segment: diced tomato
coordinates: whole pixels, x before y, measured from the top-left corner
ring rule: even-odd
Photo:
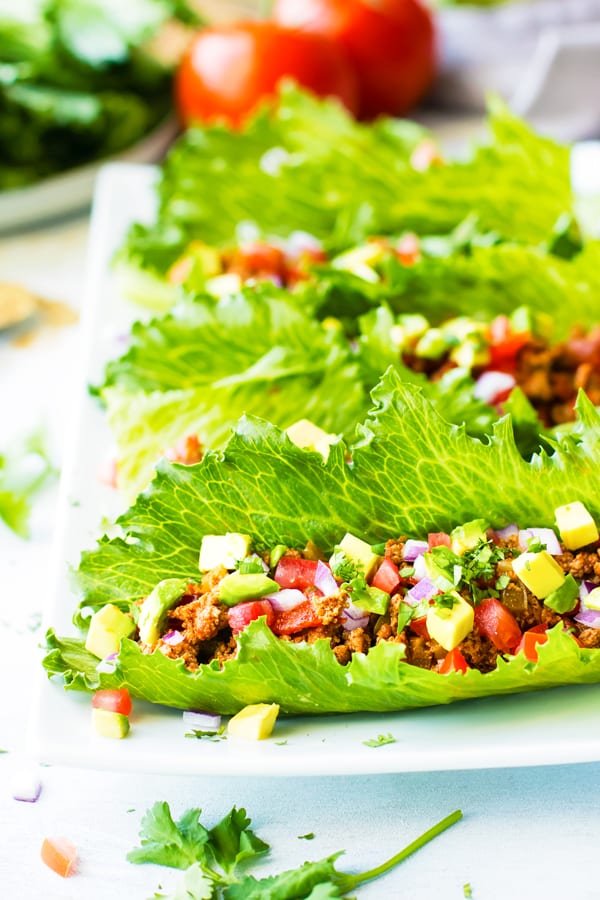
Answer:
[[[120,689],[103,689],[95,692],[92,698],[92,704],[93,708],[103,709],[108,711],[122,714],[126,716],[130,715],[132,708],[132,702],[131,697],[127,688]]]
[[[62,877],[68,877],[74,873],[77,859],[77,850],[70,840],[65,837],[58,837],[56,838],[45,838],[42,845],[41,852],[42,861],[50,868]]]
[[[460,672],[464,674],[470,667],[461,652],[456,647],[453,650],[449,651],[439,666],[439,670],[440,674],[448,674],[452,672]]]
[[[397,588],[401,581],[397,565],[391,559],[385,558],[379,567],[372,580],[371,585],[390,594]]]
[[[283,588],[295,588],[302,590],[314,584],[318,561],[285,556],[280,559],[274,575],[274,580]]]
[[[191,273],[194,263],[194,259],[192,255],[186,255],[176,260],[167,272],[167,280],[170,284],[175,285],[183,284]]]
[[[418,237],[413,233],[407,233],[399,240],[396,246],[396,256],[403,266],[413,266],[418,260],[420,256],[420,243]]]
[[[174,447],[170,448],[165,452],[165,456],[169,461],[186,465],[191,465],[202,461],[204,453],[202,444],[196,434],[189,434],[177,443]]]
[[[501,652],[512,652],[521,640],[522,633],[512,613],[500,602],[494,598],[483,599],[475,608],[474,615],[475,625],[484,636],[490,639]]]
[[[434,166],[440,166],[445,163],[439,149],[434,141],[427,139],[420,142],[413,151],[410,160],[411,165],[417,172],[425,172]]]
[[[531,628],[524,632],[520,641],[513,652],[516,654],[523,652],[529,662],[538,662],[538,656],[536,644],[542,644],[546,643],[548,639],[547,630],[547,625],[540,624]]]
[[[419,618],[411,620],[409,626],[415,633],[422,637],[426,639],[431,639],[427,627],[427,618],[428,617],[424,616]]]
[[[497,316],[492,322],[489,329],[490,345],[490,361],[487,369],[503,371],[514,371],[517,354],[532,339],[529,331],[514,332],[507,316]]]
[[[266,243],[254,242],[243,245],[235,252],[230,270],[238,273],[244,277],[273,275],[283,279],[285,275],[286,267],[285,255],[281,249]]]
[[[428,543],[429,549],[439,546],[444,546],[451,547],[451,540],[450,535],[446,533],[441,532],[439,533],[428,533]]]
[[[313,604],[309,598],[306,601],[291,609],[275,613],[275,618],[272,628],[273,632],[278,635],[289,635],[297,633],[306,629],[316,627],[322,624],[321,620],[317,613]]]
[[[268,600],[256,600],[238,604],[228,609],[228,621],[233,633],[236,634],[243,630],[253,621],[263,616],[266,616],[266,625],[272,629],[276,618],[276,614]]]

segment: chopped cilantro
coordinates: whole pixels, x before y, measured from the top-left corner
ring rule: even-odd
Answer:
[[[224,734],[225,726],[223,725],[216,731],[193,730],[185,734],[185,738],[192,738],[209,741],[213,741],[213,742],[226,739],[226,735]]]
[[[342,549],[336,548],[330,560],[330,567],[333,574],[336,578],[340,579],[344,582],[350,582],[359,576],[359,572],[357,567],[353,561],[346,555]]]
[[[273,742],[278,746],[283,746],[287,745],[288,741],[286,740],[281,740]]]
[[[366,746],[376,748],[388,744],[395,743],[396,740],[391,733],[385,734],[387,735],[380,734],[374,739],[370,739],[362,742]]]
[[[311,832],[301,835],[298,836],[298,839],[308,840],[312,840],[315,838],[315,834],[312,832]]]
[[[527,548],[527,552],[537,553],[542,551],[546,549],[546,545],[542,543],[538,537],[537,539],[532,539],[528,541]]]
[[[465,589],[469,591],[472,601],[476,604],[483,599],[496,596],[509,582],[508,575],[495,579],[496,564],[508,556],[512,556],[512,552],[508,549],[500,547],[487,540],[481,539],[474,548],[468,550],[460,557],[445,546],[434,547],[429,553],[436,570],[446,582],[454,584],[457,590]],[[438,597],[435,604],[440,605]]]
[[[261,559],[256,555],[251,555],[237,562],[237,570],[242,574],[264,574],[265,569]]]
[[[472,896],[473,897],[471,884],[466,882],[463,886],[463,894],[465,899],[466,897],[466,900],[471,900]]]

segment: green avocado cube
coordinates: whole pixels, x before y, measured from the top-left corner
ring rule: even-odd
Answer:
[[[595,587],[584,599],[584,603],[587,608],[596,610],[600,610],[600,587]]]
[[[598,542],[599,534],[598,529],[591,515],[581,501],[575,501],[555,509],[555,517],[557,526],[562,541],[569,550],[575,550],[592,543]]]
[[[544,605],[552,609],[559,614],[563,614],[573,610],[578,600],[579,594],[579,586],[572,575],[568,574],[565,578],[561,586],[547,596],[544,600]]]
[[[454,590],[452,594],[455,602],[451,608],[434,606],[429,609],[426,620],[427,629],[431,638],[435,640],[447,651],[451,651],[461,643],[474,628],[474,608]]]
[[[488,346],[481,335],[471,335],[450,351],[450,358],[457,366],[469,370],[489,364],[490,359],[490,354]]]
[[[99,736],[117,739],[122,739],[126,737],[130,729],[129,717],[123,714],[99,708],[93,708],[92,713],[92,720],[94,729]]]
[[[160,582],[144,600],[141,606],[138,621],[140,640],[144,643],[150,645],[156,644],[160,638],[167,612],[186,592],[190,580],[182,579],[167,579]]]
[[[230,570],[235,569],[238,562],[249,555],[252,541],[249,535],[237,533],[227,533],[223,535],[206,535],[202,538],[199,561],[199,570],[205,572],[217,567],[222,566]]]
[[[486,541],[487,537],[486,532],[489,523],[482,519],[476,519],[454,528],[450,535],[451,539],[451,548],[454,553],[458,555],[462,555],[467,551],[476,548],[481,541]]]
[[[113,604],[107,604],[96,612],[91,618],[88,632],[85,643],[86,650],[101,659],[119,651],[122,638],[130,637],[135,629],[135,624],[131,616],[123,612]]]
[[[280,590],[278,583],[264,574],[249,574],[233,573],[223,578],[219,583],[219,598],[222,603],[230,607],[248,600],[257,599]]]
[[[512,563],[514,572],[528,589],[539,599],[544,599],[560,588],[565,579],[565,573],[556,561],[545,549],[539,553],[526,552],[515,558]]]
[[[293,424],[286,429],[287,436],[294,444],[300,448],[313,450],[320,453],[326,461],[328,459],[330,445],[337,441],[338,437],[336,434],[328,433],[307,419],[302,419]]]
[[[374,553],[370,544],[355,536],[347,532],[338,546],[344,553],[355,565],[360,574],[368,581],[374,573],[381,561],[381,557]]]
[[[414,351],[416,356],[427,359],[439,359],[447,353],[452,344],[441,329],[437,328],[430,328],[419,340]]]

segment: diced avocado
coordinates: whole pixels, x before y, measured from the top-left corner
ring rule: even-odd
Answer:
[[[474,625],[474,611],[472,606],[459,595],[456,591],[451,592],[455,601],[452,608],[434,606],[429,609],[426,622],[429,635],[448,651],[452,650],[460,644],[472,630]]]
[[[130,728],[129,717],[123,714],[99,708],[92,708],[92,720],[95,732],[99,735],[105,737],[119,739],[125,738],[129,732]]]
[[[396,324],[391,328],[390,335],[392,342],[399,348],[403,347],[412,340],[419,338],[428,330],[430,326],[428,320],[420,314],[406,314],[398,317]]]
[[[270,551],[269,560],[269,565],[271,569],[275,569],[278,563],[283,556],[286,552],[288,548],[282,544],[278,544]]]
[[[337,435],[328,433],[307,419],[302,419],[287,428],[286,432],[290,440],[297,446],[303,449],[310,449],[318,452],[327,460],[329,453],[329,448],[337,439]]]
[[[353,248],[340,254],[333,259],[331,264],[333,268],[351,272],[363,278],[364,269],[369,269],[378,281],[378,275],[371,267],[381,261],[384,257],[386,253],[386,248],[382,243],[371,241]]]
[[[262,704],[248,705],[230,719],[227,730],[229,735],[254,740],[262,740],[271,736],[280,708],[278,704]]]
[[[454,528],[450,535],[451,539],[451,548],[454,553],[458,555],[462,555],[468,550],[474,549],[480,542],[486,540],[486,531],[489,523],[482,519],[476,519]]]
[[[208,279],[205,283],[205,290],[210,294],[216,297],[221,297],[238,293],[242,287],[242,281],[240,276],[235,273],[227,273]]]
[[[471,334],[457,346],[452,349],[450,353],[450,359],[458,366],[470,370],[474,368],[488,364],[490,360],[490,354],[489,349],[481,335]]]
[[[85,643],[86,650],[101,659],[119,651],[121,639],[131,636],[135,629],[135,623],[131,617],[112,604],[107,604],[96,612],[91,618],[88,632]]]
[[[146,644],[153,645],[158,642],[167,612],[184,594],[190,581],[182,579],[167,579],[158,583],[152,591],[144,600],[141,606],[138,622],[140,640]]]
[[[354,564],[367,581],[371,577],[381,561],[380,557],[373,552],[371,546],[361,539],[349,533],[346,534],[338,546]]]
[[[228,575],[219,582],[219,598],[221,602],[230,607],[247,600],[254,599],[279,591],[279,584],[264,574],[246,574],[234,573]]]
[[[552,609],[559,614],[570,612],[575,606],[578,600],[579,594],[579,587],[572,575],[567,574],[561,586],[550,594],[544,600],[544,605]]]
[[[553,325],[552,318],[547,314],[532,310],[526,306],[522,306],[515,309],[511,314],[509,318],[511,329],[516,334],[529,332],[529,333],[543,337],[550,337],[553,330]]]
[[[585,606],[590,609],[600,610],[600,586],[592,590],[584,599]]]
[[[575,550],[599,540],[598,529],[591,515],[581,501],[575,501],[555,509],[556,524],[562,541],[569,550]]]
[[[385,615],[388,609],[390,598],[389,593],[377,588],[371,586],[367,586],[361,590],[357,590],[354,586],[351,597],[352,604],[370,613],[374,613],[380,615]]]
[[[487,329],[484,324],[465,316],[461,316],[450,320],[444,323],[443,328],[444,333],[450,335],[462,342],[472,335],[476,337],[482,334]]]
[[[227,533],[223,535],[205,535],[202,540],[200,551],[199,564],[200,571],[208,571],[218,566],[223,566],[227,569],[231,570],[235,569],[238,562],[249,555],[252,541],[249,535],[234,533]]]
[[[515,558],[512,563],[514,572],[528,589],[539,599],[544,599],[560,588],[565,579],[565,574],[557,561],[545,550],[537,553],[526,552]]]
[[[429,359],[438,359],[448,352],[451,346],[451,343],[440,328],[431,328],[419,339],[414,351],[417,357]]]

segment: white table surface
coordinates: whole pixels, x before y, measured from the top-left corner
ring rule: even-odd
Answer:
[[[0,755],[0,897],[10,900],[139,900],[152,896],[159,884],[171,889],[180,876],[174,870],[128,864],[124,855],[135,843],[142,813],[156,800],[167,800],[177,815],[190,806],[201,806],[207,823],[214,823],[234,805],[245,806],[257,832],[274,847],[264,871],[277,871],[345,849],[347,853],[341,867],[354,872],[379,863],[454,809],[462,808],[464,820],[385,878],[357,892],[363,900],[403,897],[419,900],[463,898],[463,885],[470,882],[475,900],[600,898],[595,862],[600,831],[600,764],[349,778],[239,778],[191,778],[174,775],[120,774],[53,767],[41,768],[42,794],[37,804],[20,803],[11,798],[12,772],[20,765],[32,680],[39,662],[40,623],[56,495],[54,487],[37,503],[30,542],[13,537],[0,523],[0,629],[3,638],[0,659],[0,748],[10,752]],[[14,435],[45,421],[56,460],[61,459],[65,418],[64,393],[75,372],[78,327],[45,331],[30,347],[17,349],[0,337],[0,448]],[[79,307],[88,224],[82,219],[0,241],[0,279],[20,282],[48,297]],[[66,835],[79,847],[79,873],[65,881],[46,868],[38,858],[42,840],[47,835]],[[298,838],[311,831],[315,836],[311,842]]]

